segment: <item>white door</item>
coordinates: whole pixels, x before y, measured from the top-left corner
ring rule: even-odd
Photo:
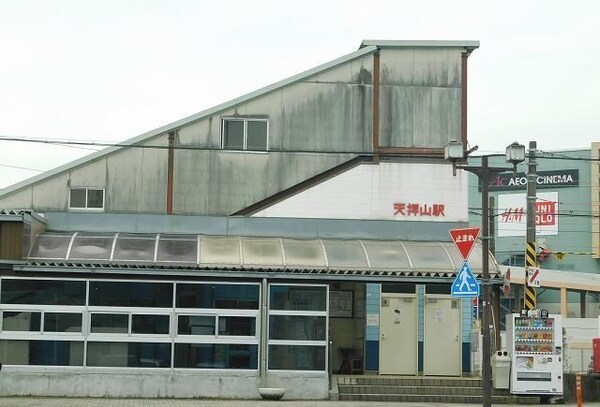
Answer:
[[[381,294],[380,321],[379,374],[417,375],[417,299],[415,295],[405,294]]]
[[[460,376],[462,372],[462,351],[461,328],[461,300],[444,295],[432,295],[425,295],[424,318],[424,344],[423,367],[425,375]]]

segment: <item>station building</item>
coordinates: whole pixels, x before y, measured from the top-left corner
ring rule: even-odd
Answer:
[[[463,261],[450,239],[449,229],[468,226],[468,176],[461,171],[456,177],[443,157],[443,147],[451,140],[467,141],[467,64],[469,55],[480,45],[475,41],[364,41],[356,51],[277,83],[157,129],[0,191],[0,359],[4,362],[2,395],[257,398],[259,387],[284,387],[288,398],[328,398],[332,374],[387,374],[453,376],[473,375],[472,302],[450,297],[450,287]],[[478,244],[468,261],[475,275],[482,273],[481,248]],[[489,270],[494,284],[501,284],[500,267],[492,256]]]

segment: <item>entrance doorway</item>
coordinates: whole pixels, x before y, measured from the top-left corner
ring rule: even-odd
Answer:
[[[380,329],[379,374],[417,375],[418,350],[417,343],[417,297],[413,294],[404,294],[382,293],[380,308]]]
[[[447,295],[433,294],[426,294],[424,309],[424,355],[423,364],[424,375],[460,376],[462,371],[461,311],[461,300],[453,298]]]

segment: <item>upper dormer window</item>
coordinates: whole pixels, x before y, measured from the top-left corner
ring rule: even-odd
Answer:
[[[268,119],[242,118],[224,118],[222,121],[222,148],[230,150],[268,151]]]
[[[86,210],[93,210],[100,211],[104,209],[104,189],[98,188],[83,187],[81,188],[71,188],[69,198],[69,209]]]

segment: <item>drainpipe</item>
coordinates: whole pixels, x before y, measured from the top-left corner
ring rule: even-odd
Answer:
[[[175,131],[168,132],[168,157],[167,180],[167,214],[173,214],[173,190],[174,168],[174,155],[175,135]]]
[[[373,67],[373,143],[374,163],[378,163],[378,154],[380,146],[379,132],[380,112],[380,52],[376,51],[374,54]]]
[[[468,146],[467,133],[467,80],[468,66],[467,61],[471,51],[467,50],[462,53],[462,57],[461,61],[462,65],[461,70],[461,140],[464,146]]]

